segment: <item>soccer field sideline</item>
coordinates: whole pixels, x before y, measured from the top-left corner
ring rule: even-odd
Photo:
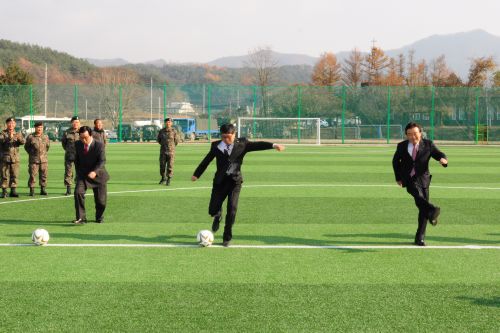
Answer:
[[[389,184],[256,184],[254,185],[245,185],[245,188],[292,188],[296,187],[325,188],[332,187],[330,188],[341,187],[386,187],[393,188],[397,185]],[[199,186],[195,187],[164,188],[158,189],[131,190],[123,191],[112,191],[108,192],[108,195],[117,194],[138,193],[157,192],[183,191],[196,190],[208,190],[212,188],[209,186]],[[463,186],[433,185],[433,188],[440,189],[452,189],[475,190],[499,191],[500,187]],[[53,196],[41,198],[22,199],[0,202],[0,205],[4,205],[18,203],[38,201],[69,198],[73,198],[73,196],[68,196],[62,195],[60,196]]]

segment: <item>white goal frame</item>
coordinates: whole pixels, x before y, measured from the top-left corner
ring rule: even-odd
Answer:
[[[256,120],[293,120],[297,122],[306,121],[311,121],[316,122],[317,130],[317,135],[316,144],[319,145],[321,144],[321,126],[320,128],[321,123],[320,118],[297,118],[277,117],[238,117],[237,125],[238,133],[240,133],[241,123],[242,120],[248,120],[252,121]]]

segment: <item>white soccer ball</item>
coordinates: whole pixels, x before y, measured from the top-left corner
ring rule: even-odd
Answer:
[[[200,245],[204,247],[208,247],[211,246],[214,240],[214,236],[212,232],[208,230],[203,230],[199,232],[197,236],[197,240]]]
[[[48,243],[49,239],[49,234],[47,230],[43,229],[36,229],[32,234],[32,240],[35,245],[45,245]]]

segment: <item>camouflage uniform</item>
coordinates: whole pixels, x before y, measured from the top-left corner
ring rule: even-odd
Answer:
[[[73,171],[72,167],[76,158],[76,153],[75,142],[79,140],[79,135],[78,130],[72,128],[68,128],[64,133],[62,137],[62,145],[65,152],[65,167],[64,184],[67,186],[71,186],[73,181]]]
[[[31,134],[27,138],[24,147],[26,151],[29,155],[29,165],[28,169],[30,177],[28,183],[28,187],[33,188],[36,183],[36,177],[40,172],[39,179],[40,187],[45,188],[47,185],[48,163],[47,153],[50,147],[50,141],[48,136],[44,134],[41,135]]]
[[[94,129],[92,131],[92,137],[97,141],[102,142],[106,147],[107,143],[107,139],[106,134],[104,130],[100,130]]]
[[[170,128],[164,128],[160,130],[157,137],[157,141],[161,146],[159,161],[160,161],[160,172],[162,179],[165,179],[165,176],[170,179],[173,175],[173,170],[175,158],[175,148],[179,141],[179,136],[176,130],[172,127]]]
[[[25,140],[22,133],[18,133],[14,132],[13,136],[11,138],[7,130],[4,130],[0,135],[0,147],[2,159],[2,166],[1,170],[2,180],[1,186],[3,190],[9,187],[13,189],[17,188],[17,180],[19,173],[19,164],[20,158],[19,151],[19,147],[25,143]]]

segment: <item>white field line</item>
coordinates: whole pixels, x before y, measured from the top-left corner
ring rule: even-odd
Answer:
[[[396,188],[398,185],[386,184],[263,184],[259,185],[244,185],[245,188],[301,188],[303,187],[316,188],[378,188],[376,187],[385,188]],[[182,191],[197,190],[206,190],[212,188],[204,185],[203,187],[184,187],[178,188],[134,190],[124,191],[108,192],[108,195],[136,193],[157,192]],[[447,186],[433,185],[432,189],[455,189],[496,191],[500,191],[500,187],[463,186]],[[37,201],[73,198],[73,194],[69,196],[54,196],[41,198],[21,199],[22,200],[6,201],[0,202],[1,205],[20,203]]]
[[[304,245],[231,245],[230,248],[255,249],[355,249],[411,249],[417,250],[430,249],[453,249],[470,250],[491,249],[500,250],[500,246],[480,245],[468,245],[450,246],[446,245],[426,246],[425,247],[410,245],[373,245],[368,246],[362,245],[349,245],[343,246],[328,245],[324,246]],[[41,247],[116,247],[121,248],[125,247],[134,248],[201,248],[201,246],[193,244],[110,244],[88,243],[83,243],[79,244],[48,244]],[[0,243],[0,247],[16,247],[37,246],[33,244],[28,244]],[[225,248],[221,245],[212,245],[211,248]]]

